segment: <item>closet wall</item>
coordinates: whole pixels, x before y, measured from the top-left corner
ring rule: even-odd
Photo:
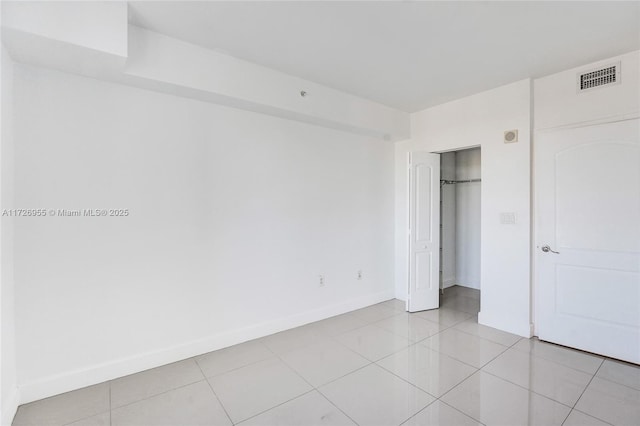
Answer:
[[[480,289],[480,236],[481,182],[472,182],[446,186],[455,186],[456,204],[455,231],[456,245],[456,266],[455,270],[456,284],[470,288]],[[480,179],[481,175],[480,171],[481,155],[480,148],[456,151],[455,160],[456,180]]]
[[[443,185],[441,188],[441,202],[440,245],[441,249],[440,264],[440,276],[442,287],[446,288],[456,284],[456,260],[455,256],[456,244],[456,185]],[[454,151],[441,154],[441,179],[448,180],[456,180],[456,155]]]

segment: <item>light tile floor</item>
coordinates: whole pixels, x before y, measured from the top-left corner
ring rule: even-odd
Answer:
[[[446,291],[439,310],[410,314],[404,312],[404,302],[393,300],[225,349],[21,406],[12,425],[136,426],[169,425],[173,426],[220,425],[266,426],[345,425],[417,426],[436,425],[553,425],[576,426],[601,425],[640,425],[640,367],[531,339],[526,339],[477,324],[479,291],[454,286]]]

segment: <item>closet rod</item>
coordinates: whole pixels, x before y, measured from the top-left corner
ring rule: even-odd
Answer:
[[[440,180],[441,186],[449,184],[465,183],[480,182],[481,182],[481,179],[470,179],[466,180]]]

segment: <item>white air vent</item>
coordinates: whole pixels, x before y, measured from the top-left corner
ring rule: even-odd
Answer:
[[[577,89],[579,93],[582,92],[599,87],[612,85],[620,83],[620,62],[607,65],[603,67],[578,74],[577,77]]]

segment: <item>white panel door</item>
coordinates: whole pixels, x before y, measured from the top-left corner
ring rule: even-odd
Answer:
[[[413,312],[438,308],[439,304],[439,237],[440,155],[423,152],[414,152],[409,154],[409,283],[407,310]]]
[[[535,142],[536,228],[536,319],[537,333],[540,339],[640,364],[640,121],[635,119],[619,122],[537,133]]]

